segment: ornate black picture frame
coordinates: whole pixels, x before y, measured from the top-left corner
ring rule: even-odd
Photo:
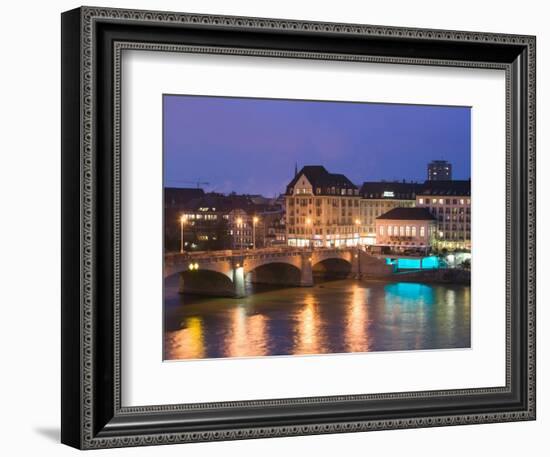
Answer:
[[[62,443],[82,449],[330,433],[467,424],[535,419],[535,37],[528,36],[344,24],[82,7],[62,14]],[[220,403],[201,403],[164,406],[125,407],[121,406],[120,357],[120,210],[120,54],[123,49],[139,49],[331,60],[342,60],[503,69],[506,73],[507,136],[506,295],[506,386],[456,390],[314,397]]]

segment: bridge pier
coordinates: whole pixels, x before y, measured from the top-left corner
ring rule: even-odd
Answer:
[[[184,277],[182,273],[180,273],[178,279],[178,291],[181,295],[182,294],[185,292],[184,283],[185,285]]]
[[[351,273],[352,277],[356,279],[360,279],[361,275],[361,267],[360,269],[361,263],[361,253],[359,249],[355,249],[352,253],[351,266]]]
[[[232,271],[234,290],[234,298],[241,298],[246,295],[245,288],[244,258],[238,257],[233,259],[232,266]]]
[[[301,265],[300,272],[301,270],[300,283],[300,287],[309,287],[313,286],[312,258],[312,252],[306,252],[301,254]]]

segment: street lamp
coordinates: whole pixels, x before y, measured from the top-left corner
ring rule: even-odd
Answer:
[[[180,253],[184,253],[184,226],[186,222],[187,219],[185,215],[181,215],[180,220]]]
[[[254,251],[256,248],[256,244],[255,229],[256,225],[259,220],[259,218],[255,216],[253,218],[253,247]]]

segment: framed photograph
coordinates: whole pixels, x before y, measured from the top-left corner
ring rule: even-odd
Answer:
[[[515,35],[82,7],[62,14],[62,443],[84,449],[528,420],[535,420],[535,37]]]

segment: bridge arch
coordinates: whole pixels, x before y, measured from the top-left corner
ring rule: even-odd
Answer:
[[[246,273],[246,280],[256,284],[284,285],[287,286],[301,286],[302,274],[301,268],[290,262],[272,261],[270,262],[263,262],[249,269]]]
[[[352,260],[345,257],[326,257],[318,260],[312,264],[312,271],[314,280],[339,279],[348,278],[351,274],[353,265]]]
[[[234,297],[235,293],[235,285],[233,279],[226,273],[210,269],[200,268],[196,270],[186,269],[178,273],[179,277],[179,293]]]

